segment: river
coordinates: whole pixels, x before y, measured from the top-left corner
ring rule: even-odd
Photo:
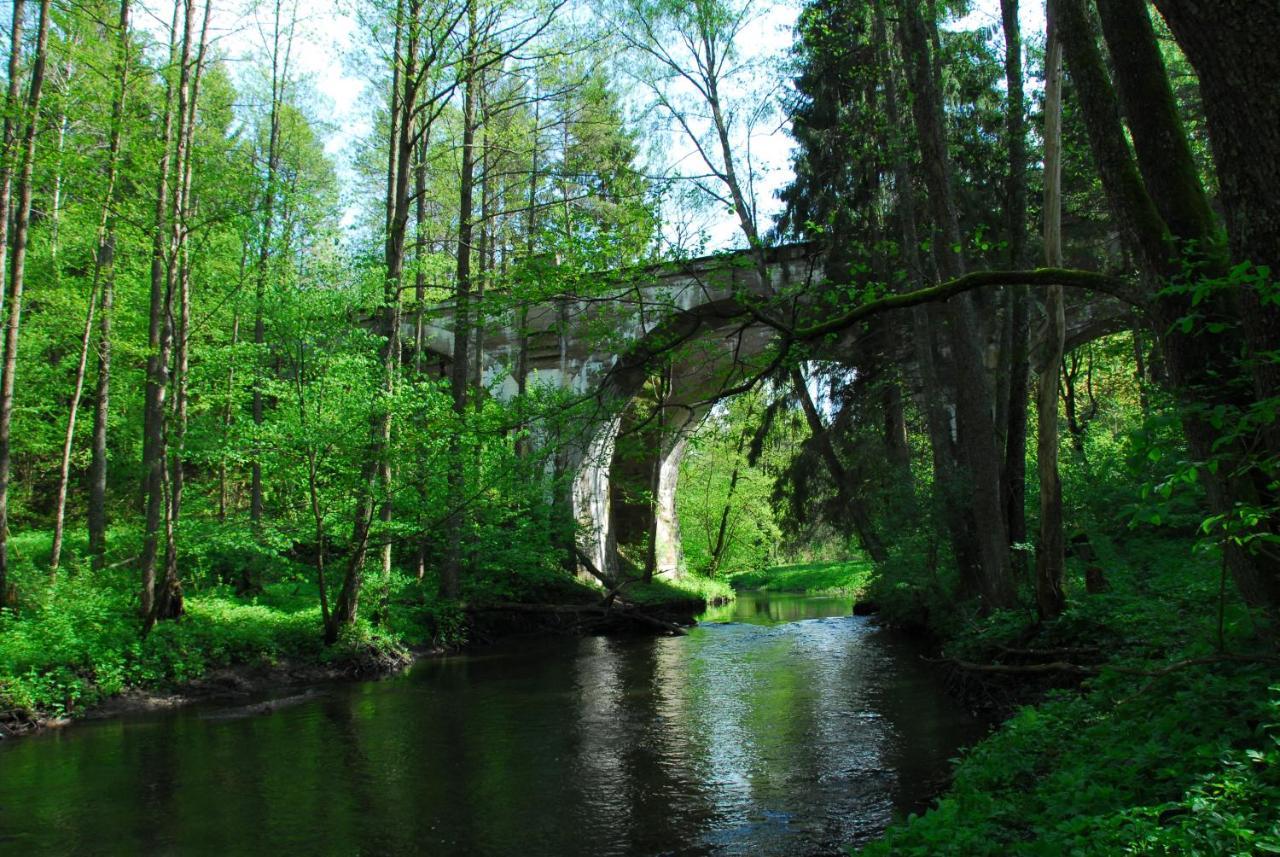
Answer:
[[[850,614],[851,600],[748,592],[726,607],[711,610],[686,638],[545,638],[514,640],[465,654],[424,660],[407,673],[387,680],[324,686],[314,698],[262,715],[228,718],[229,706],[205,705],[74,726],[0,744],[0,854],[159,854],[698,855],[828,855],[878,835],[896,814],[919,810],[936,793],[958,748],[981,737],[985,729],[945,694],[915,644]]]

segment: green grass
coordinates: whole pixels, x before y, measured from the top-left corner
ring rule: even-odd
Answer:
[[[21,596],[17,609],[0,609],[0,713],[29,718],[77,716],[94,704],[130,688],[170,688],[198,679],[214,669],[236,665],[272,665],[284,662],[342,666],[366,666],[383,656],[401,653],[408,646],[433,643],[454,644],[461,640],[463,629],[459,609],[430,597],[416,580],[394,574],[387,591],[385,614],[375,626],[369,619],[383,601],[381,587],[369,580],[362,602],[362,618],[331,647],[323,646],[321,613],[310,569],[282,559],[270,572],[264,590],[254,597],[238,598],[230,587],[211,583],[212,574],[192,572],[185,585],[185,614],[179,621],[159,623],[145,639],[140,636],[137,571],[128,562],[90,573],[74,539],[55,580],[47,572],[50,538],[47,532],[29,531],[12,538],[14,563],[12,580]],[[115,542],[134,545],[130,531],[120,531]]]
[[[674,579],[658,578],[648,584],[638,583],[628,585],[622,591],[622,597],[633,603],[650,606],[693,601],[701,601],[708,605],[733,600],[734,592],[727,582],[691,574],[687,574],[682,577]]]
[[[802,592],[810,594],[862,594],[870,580],[875,567],[867,560],[848,560],[836,562],[820,562],[770,567],[765,569],[741,572],[727,578],[734,589],[748,589],[781,592]]]
[[[285,660],[336,664],[359,656],[366,649],[393,650],[402,646],[402,636],[358,622],[333,648],[321,644],[321,624],[318,606],[287,610],[237,598],[224,591],[196,594],[186,600],[186,614],[180,621],[160,623],[144,640],[140,636],[133,595],[126,587],[106,586],[82,576],[65,580],[39,600],[25,604],[20,612],[0,611],[0,710],[40,716],[74,716],[97,702],[131,687],[168,687],[197,679],[212,669],[238,664],[275,664]]]
[[[883,840],[864,849],[866,855],[1212,855],[1280,853],[1280,671],[1275,664],[1228,660],[1186,666],[1158,676],[1140,675],[1185,659],[1215,656],[1219,564],[1214,557],[1193,556],[1186,541],[1135,540],[1120,550],[1102,551],[1113,590],[1089,597],[1074,577],[1071,606],[1058,620],[1041,626],[1029,640],[1024,633],[1031,621],[1028,613],[1008,612],[968,620],[943,651],[956,659],[978,662],[1008,661],[1006,646],[1035,649],[1098,646],[1098,655],[1068,657],[1101,667],[1101,674],[1074,690],[1053,691],[1042,703],[1022,708],[996,732],[967,753],[957,767],[952,786],[931,811],[891,827]],[[1225,636],[1228,652],[1259,652],[1251,620],[1233,597],[1227,602]]]

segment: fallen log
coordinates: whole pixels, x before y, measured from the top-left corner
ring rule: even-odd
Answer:
[[[609,606],[598,604],[545,604],[510,602],[501,602],[470,608],[477,612],[513,612],[539,614],[556,614],[589,615],[607,618],[616,617],[659,628],[673,635],[680,636],[686,635],[687,631],[677,624],[648,614],[631,605]]]

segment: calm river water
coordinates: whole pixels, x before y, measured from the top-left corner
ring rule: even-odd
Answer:
[[[875,837],[895,814],[920,809],[935,792],[956,750],[980,737],[985,729],[951,701],[919,659],[919,647],[850,614],[850,599],[743,593],[735,604],[711,611],[687,637],[518,640],[465,655],[426,660],[403,676],[381,681],[326,686],[312,700],[265,715],[228,719],[217,705],[89,723],[0,745],[0,854],[122,854],[731,855],[809,855],[842,853],[842,847]]]

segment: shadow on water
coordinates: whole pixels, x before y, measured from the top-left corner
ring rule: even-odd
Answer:
[[[224,717],[212,706],[77,726],[0,746],[0,853],[326,853],[501,855],[830,855],[877,835],[896,813],[918,810],[935,793],[950,756],[985,730],[944,695],[912,644],[849,614],[851,600],[747,592],[736,604],[712,611],[688,637],[517,640],[470,654],[421,662],[407,675],[385,681],[328,687],[318,696],[251,717]]]

